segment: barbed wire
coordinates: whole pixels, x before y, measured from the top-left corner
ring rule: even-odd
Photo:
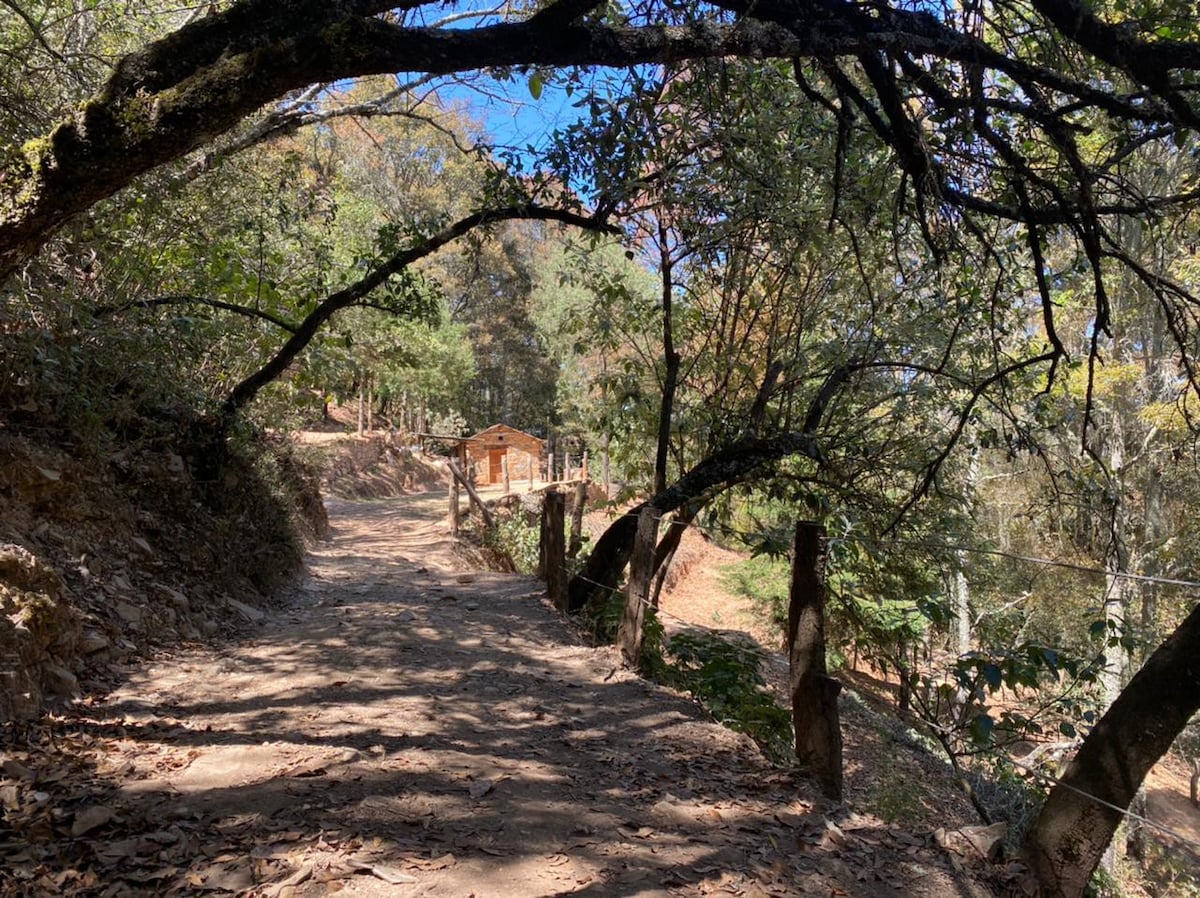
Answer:
[[[1093,568],[1083,565],[983,548],[915,540],[893,539],[888,545],[900,545],[954,552],[962,551],[1003,557],[1024,562],[1062,568],[1084,573],[1121,577],[1138,582],[1168,585],[1191,589],[1200,589],[1200,583],[1172,578],[1161,578]],[[987,753],[995,760],[1020,769],[1038,780],[1061,787],[1122,816],[1171,837],[1184,846],[1200,850],[1200,841],[1137,812],[1119,806],[1033,766],[1007,755],[993,751]],[[665,618],[686,626],[696,626],[696,624],[662,609],[660,605],[640,596],[632,596],[628,590],[602,583],[579,573],[571,574],[564,564],[563,572],[612,595],[623,591],[627,602],[632,598],[661,618]],[[688,527],[712,536],[716,534],[711,529],[699,524],[670,519],[668,525]],[[852,541],[869,546],[880,546],[884,543],[860,537],[832,537],[844,541]],[[953,732],[931,721],[922,722],[949,735]],[[781,653],[764,648],[764,654],[773,656]],[[660,524],[668,515],[660,514],[658,518]],[[626,511],[625,517],[639,516]]]
[[[1136,812],[1119,806],[1088,792],[1036,767],[992,750],[989,755],[997,761],[1022,769],[1031,776],[1068,790],[1121,815],[1165,834],[1186,846],[1200,850],[1200,841]],[[696,627],[695,623],[665,611],[660,607],[640,597],[633,597],[644,606],[654,611],[657,616],[667,618],[690,627]],[[604,590],[611,595],[624,592],[627,602],[631,597],[627,591],[575,574],[580,580]],[[923,724],[952,736],[953,731],[934,722],[922,720]],[[764,656],[776,656],[782,653],[764,648]],[[564,573],[571,573],[563,566]]]
[[[853,543],[867,547],[882,548],[905,546],[954,554],[961,553],[1003,558],[1041,566],[1070,570],[1074,572],[1154,585],[1170,586],[1200,592],[1200,581],[1171,578],[1113,570],[1060,560],[1027,555],[1003,550],[962,544],[898,538],[883,540],[846,534],[826,536],[828,542]],[[693,521],[685,522],[673,517],[667,512],[656,516],[660,524],[696,530],[711,538],[734,537],[746,543],[761,542],[765,533],[739,530],[725,525],[702,525]],[[628,511],[612,519],[637,518],[639,513]]]

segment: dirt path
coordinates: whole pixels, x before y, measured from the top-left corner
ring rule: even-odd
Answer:
[[[611,649],[589,647],[546,603],[538,583],[517,575],[463,572],[442,530],[441,498],[330,504],[334,538],[312,553],[309,578],[243,640],[218,649],[183,652],[133,671],[125,685],[84,717],[56,721],[24,751],[8,752],[3,771],[16,786],[0,795],[22,830],[0,834],[0,894],[318,896],[604,896],[733,895],[975,896],[986,891],[929,840],[835,808],[823,812],[805,781],[766,765],[749,741],[712,723],[687,699],[621,671]]]

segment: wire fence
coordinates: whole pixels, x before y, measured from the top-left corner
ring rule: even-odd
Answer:
[[[829,541],[853,542],[867,547],[887,548],[900,546],[947,553],[972,553],[1091,575],[1120,578],[1138,583],[1176,587],[1200,596],[1200,582],[1184,579],[1160,577],[1106,569],[990,548],[942,542],[896,538],[884,541],[863,537],[843,535],[828,537]],[[1071,791],[1100,806],[1119,814],[1126,820],[1148,827],[1173,839],[1181,846],[1200,852],[1200,840],[1177,829],[1128,808],[1124,808],[1080,788],[1034,765],[995,750],[986,752],[994,761],[1011,766],[1042,782]],[[683,521],[667,513],[656,515],[659,526],[683,526],[714,538],[736,538],[748,543],[760,540],[763,535],[723,526],[702,525],[692,521]],[[635,600],[659,617],[685,627],[696,627],[695,622],[664,610],[657,601],[634,595]],[[564,574],[590,585],[610,596],[622,593],[628,602],[630,596],[628,590],[592,579],[563,565]],[[636,518],[640,512],[627,511],[615,518]],[[930,720],[923,722],[935,729],[939,726]],[[781,654],[764,648],[763,652],[772,655]]]

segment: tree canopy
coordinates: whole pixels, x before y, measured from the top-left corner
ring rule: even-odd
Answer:
[[[1195,248],[1179,249],[1200,201],[1196,130],[1200,128],[1200,30],[1192,3],[1115,0],[777,0],[618,4],[561,0],[484,10],[427,0],[235,0],[203,10],[158,8],[119,29],[106,10],[58,10],[6,2],[0,108],[0,284],[34,309],[65,284],[87,295],[96,316],[189,303],[252,321],[253,362],[221,370],[223,410],[230,418],[298,360],[337,313],[373,305],[420,322],[448,310],[475,341],[474,413],[552,418],[558,371],[547,357],[537,321],[555,322],[558,353],[572,356],[580,428],[596,428],[607,448],[634,419],[656,450],[629,464],[650,471],[649,506],[689,521],[701,505],[765,468],[777,473],[774,498],[817,508],[831,489],[868,494],[894,512],[939,489],[955,444],[1019,452],[1083,445],[1109,488],[1103,497],[1079,489],[1080,543],[1118,576],[1163,539],[1158,463],[1158,434],[1190,424],[1200,306],[1193,287]],[[536,103],[546,83],[578,94],[584,121],[560,131],[537,166],[464,145],[464,122],[428,117],[415,129],[381,126],[345,134],[345,119],[411,115],[406,97],[479,73],[525,82]],[[1076,802],[1042,827],[1029,855],[1043,882],[1076,894],[1115,825]],[[1185,666],[1197,623],[1190,617],[1097,730],[1109,748],[1146,729],[1146,701]],[[159,257],[132,251],[134,273],[160,272],[153,293],[104,298],[88,262],[56,268],[58,258],[100,247],[134,247],[172,228],[180,237]],[[303,181],[302,196],[230,215],[219,188],[203,189],[222,167],[232,181]],[[623,237],[582,264],[537,256],[551,223]],[[1200,703],[1192,689],[1175,693],[1151,747],[1114,755],[1139,778]],[[596,545],[587,580],[615,585],[631,533],[626,519]],[[404,336],[357,327],[331,366],[378,361]],[[185,320],[191,357],[209,365],[229,336],[217,325]],[[237,169],[238,154],[268,142],[278,146],[314,124],[311,152],[292,147]],[[1081,756],[1088,788],[1102,789],[1111,755],[1095,742]],[[622,84],[581,89],[583,71],[625,69]],[[356,142],[381,150],[375,163],[338,155]],[[455,259],[434,258],[448,244],[487,231]],[[574,353],[572,328],[611,338]],[[1123,401],[1134,388],[1152,399],[1153,416]],[[650,259],[659,284],[622,263]],[[178,201],[170,219],[153,204],[168,194]],[[1120,523],[1137,506],[1138,540]],[[1071,832],[1088,842],[1085,856],[1072,856]],[[1131,798],[1127,781],[1109,797],[1122,806]],[[952,487],[975,489],[967,469]],[[42,281],[28,273],[50,257]]]

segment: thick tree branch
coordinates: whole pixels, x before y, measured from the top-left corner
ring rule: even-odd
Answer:
[[[409,266],[477,228],[501,221],[516,219],[551,221],[586,229],[616,233],[620,231],[601,220],[560,209],[547,208],[528,203],[476,212],[461,219],[441,231],[397,252],[355,283],[328,296],[292,331],[292,335],[265,365],[236,385],[222,406],[222,419],[228,422],[252,400],[265,386],[281,376],[311,342],[320,330],[337,312],[363,303],[372,292]]]
[[[115,306],[103,306],[93,310],[93,315],[100,318],[113,317],[135,308],[145,309],[178,305],[200,305],[267,322],[289,333],[296,333],[297,325],[264,310],[196,295],[168,295],[125,303]]]
[[[622,66],[728,56],[814,59],[830,65],[838,57],[930,59],[995,73],[1053,92],[1070,104],[1141,125],[1198,124],[1171,73],[1200,69],[1200,44],[1138,39],[1095,19],[1079,2],[1039,0],[1036,4],[1049,21],[1098,58],[1150,88],[1150,93],[1133,97],[1003,53],[972,34],[963,33],[922,11],[826,0],[718,0],[717,6],[741,16],[732,25],[702,18],[682,27],[640,18],[619,26],[605,23],[594,0],[559,0],[523,21],[468,28],[409,27],[376,15],[398,7],[382,0],[240,0],[221,12],[201,18],[122,60],[105,88],[41,140],[32,141],[0,163],[0,280],[24,262],[68,219],[121,189],[139,175],[205,145],[274,99],[312,84],[371,74],[409,72],[425,77],[503,66]],[[978,196],[958,183],[942,183],[939,199],[985,214],[1020,218],[1021,210],[991,196]],[[892,126],[879,135],[906,157],[918,183],[930,156],[913,152],[915,131],[891,110]],[[1079,210],[1039,210],[1042,225],[1071,220]],[[1113,207],[1098,196],[1094,211],[1104,215]],[[398,9],[422,9],[427,0],[409,0]],[[881,99],[893,104],[898,91],[888,86]],[[888,85],[877,70],[876,88]]]
[[[686,27],[615,27],[599,25],[561,25],[553,18],[467,29],[406,28],[360,14],[353,3],[250,1],[199,21],[123,60],[104,90],[56,128],[47,140],[29,142],[16,159],[0,160],[0,280],[10,274],[68,219],[121,189],[138,175],[206,144],[267,103],[295,88],[354,76],[406,71],[440,74],[509,65],[633,65],[646,62],[713,56],[791,56],[801,49],[798,40],[779,27],[751,20],[732,26],[702,24]]]

